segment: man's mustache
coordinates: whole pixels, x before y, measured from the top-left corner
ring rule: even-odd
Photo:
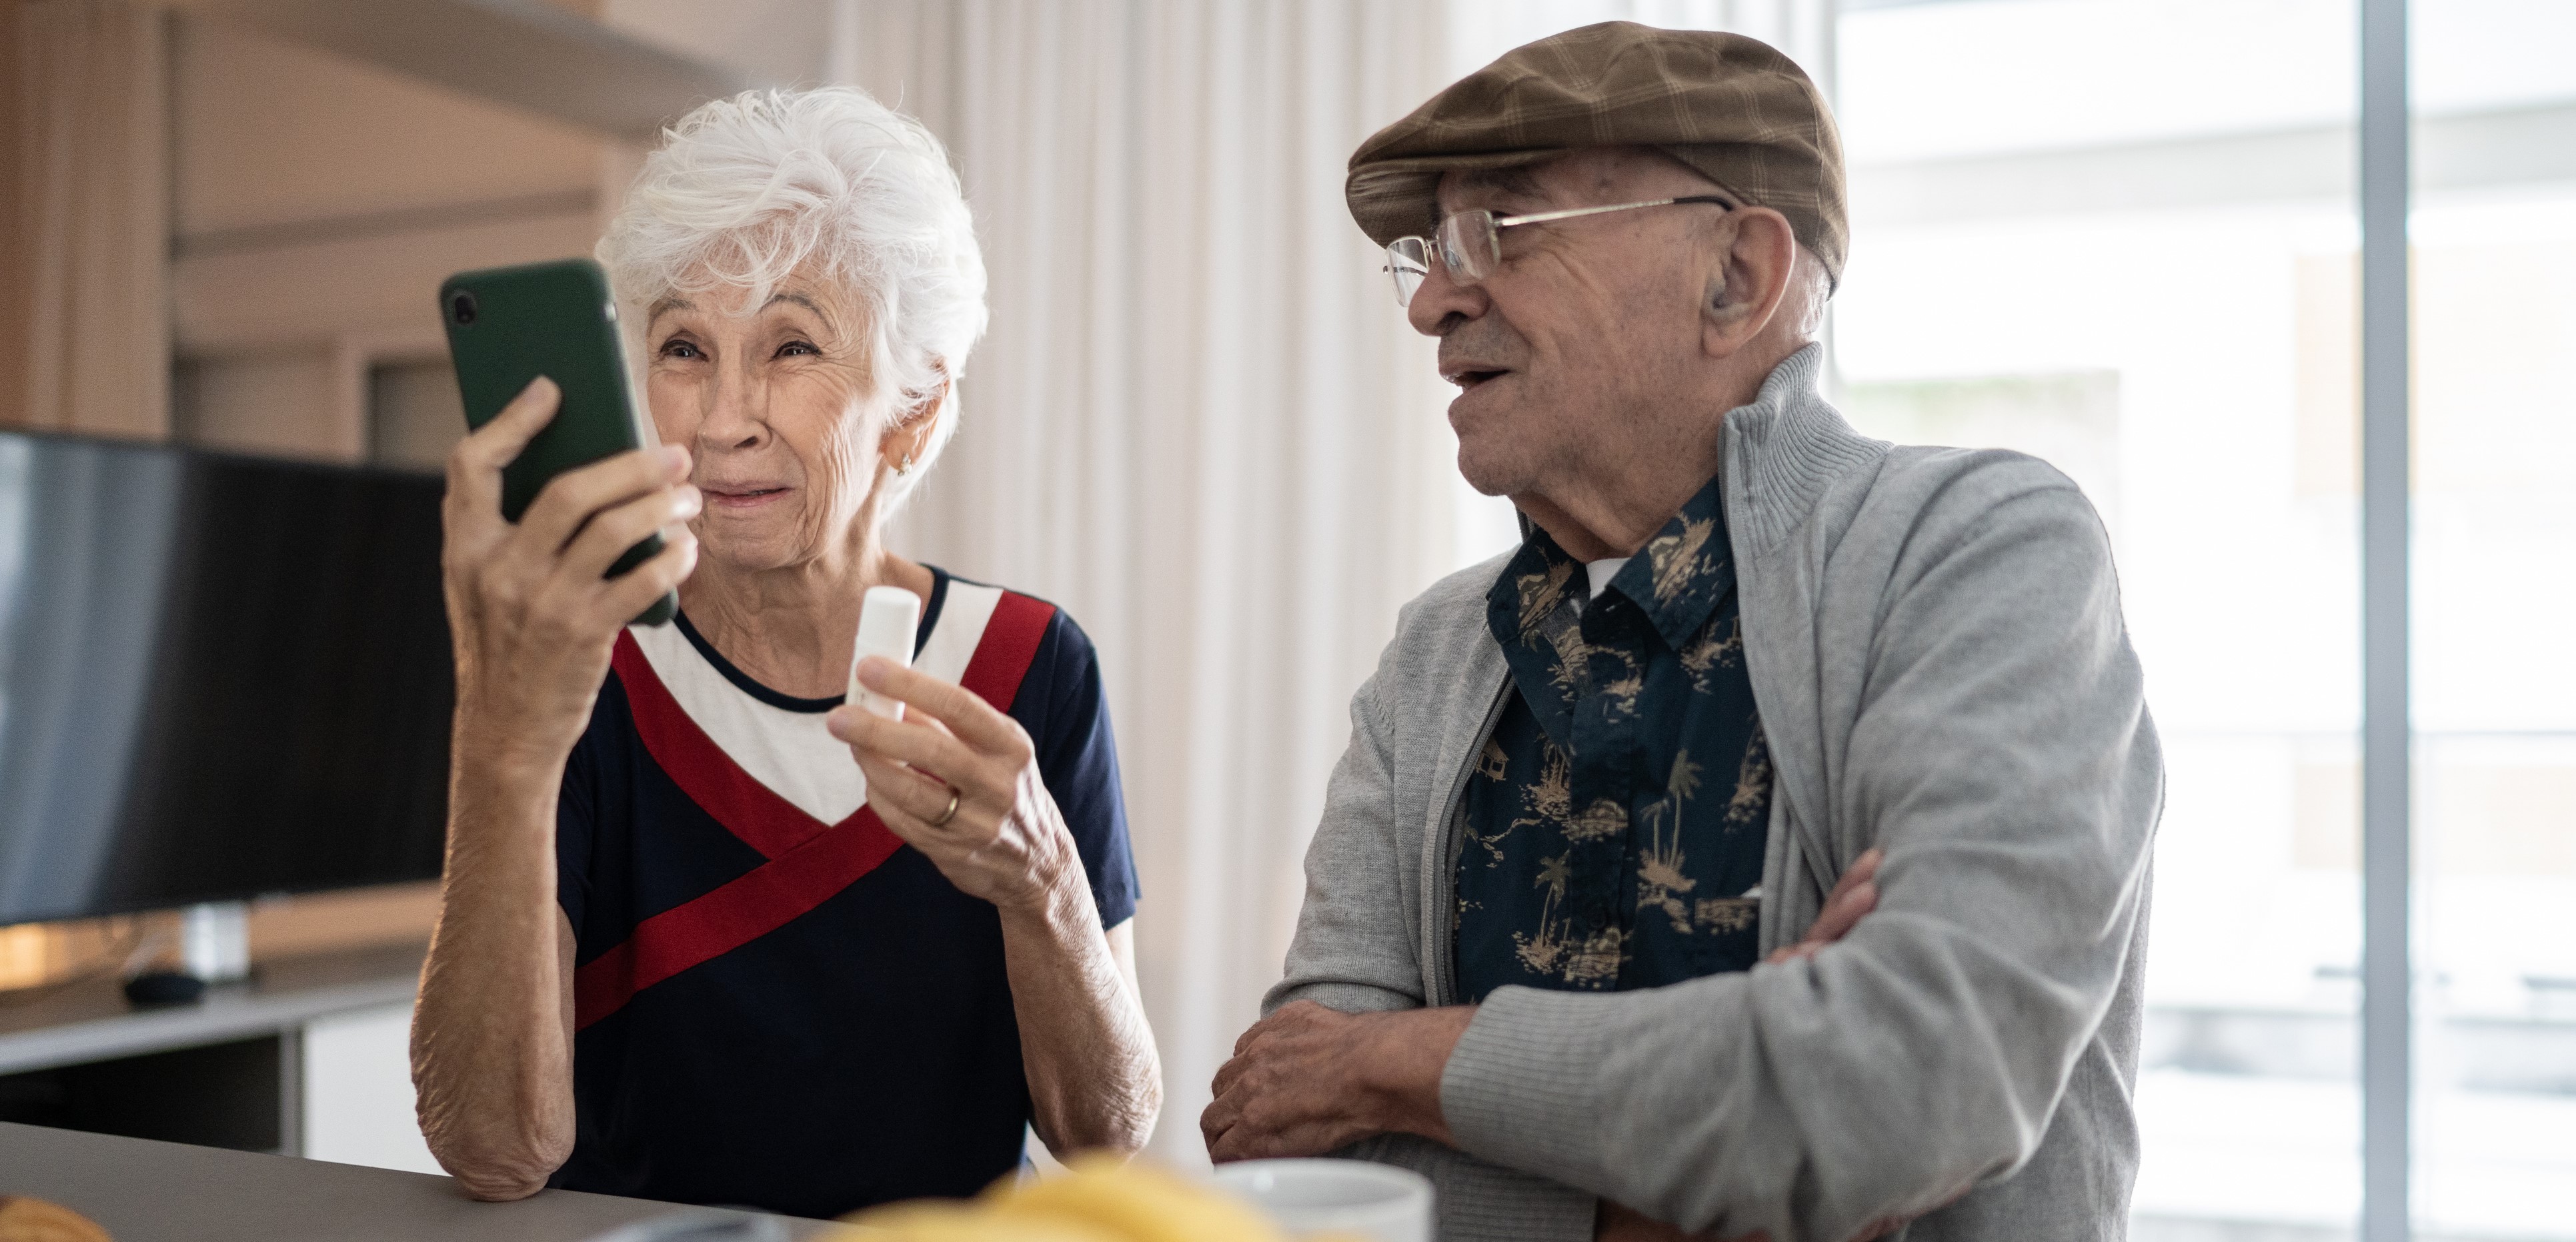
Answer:
[[[1526,342],[1514,331],[1489,319],[1467,325],[1441,339],[1438,354],[1439,368],[1443,375],[1452,375],[1462,368],[1519,370],[1527,351]]]

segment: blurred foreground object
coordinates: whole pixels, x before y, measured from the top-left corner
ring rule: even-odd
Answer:
[[[29,1197],[0,1195],[0,1242],[112,1242],[111,1236],[99,1225],[77,1212],[45,1200]]]
[[[1007,1177],[973,1201],[916,1201],[875,1208],[845,1217],[851,1228],[827,1236],[826,1242],[1147,1242],[1288,1242],[1288,1234],[1241,1200],[1217,1188],[1159,1169],[1106,1156],[1089,1156],[1069,1161],[1067,1175],[1021,1184]]]
[[[1214,1173],[1215,1184],[1246,1198],[1298,1237],[1338,1236],[1377,1242],[1431,1242],[1434,1193],[1430,1180],[1410,1170],[1363,1161],[1324,1158],[1250,1160],[1223,1164]]]

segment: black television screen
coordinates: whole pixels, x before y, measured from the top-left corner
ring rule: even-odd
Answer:
[[[436,878],[441,864],[452,668],[439,579],[441,481],[433,477],[66,437],[0,433],[0,924],[116,913],[260,895]]]

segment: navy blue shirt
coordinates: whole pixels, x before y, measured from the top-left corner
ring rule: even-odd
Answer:
[[[575,1147],[551,1186],[826,1218],[887,1200],[971,1194],[1019,1166],[1030,1108],[996,908],[955,889],[922,854],[891,840],[855,879],[808,884],[820,903],[720,954],[596,1003],[591,984],[654,916],[757,888],[779,851],[762,832],[859,833],[855,765],[842,747],[833,766],[819,718],[842,699],[794,699],[751,681],[682,620],[670,630],[630,632],[564,776],[558,823],[559,900],[576,934],[581,1001],[574,1052]],[[1033,740],[1041,774],[1075,839],[1105,928],[1130,918],[1137,894],[1112,735],[1094,648],[1077,625],[1053,610],[1008,709]],[[915,666],[956,680],[967,650],[985,659],[995,644],[955,630],[983,626],[1005,593],[935,571]],[[754,893],[750,908],[781,908]]]
[[[1465,791],[1465,836],[1457,862],[1454,949],[1460,993],[1470,1003],[1505,985],[1603,991],[1653,987],[1753,965],[1758,949],[1758,896],[1772,783],[1770,764],[1745,664],[1733,566],[1717,481],[1712,480],[1587,602],[1587,570],[1536,527],[1489,593],[1489,625],[1512,671],[1507,702]]]

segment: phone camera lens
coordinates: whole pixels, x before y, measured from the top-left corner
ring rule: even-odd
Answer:
[[[450,302],[450,310],[453,321],[462,326],[474,323],[478,315],[478,306],[475,298],[470,292],[460,291],[454,294]]]

